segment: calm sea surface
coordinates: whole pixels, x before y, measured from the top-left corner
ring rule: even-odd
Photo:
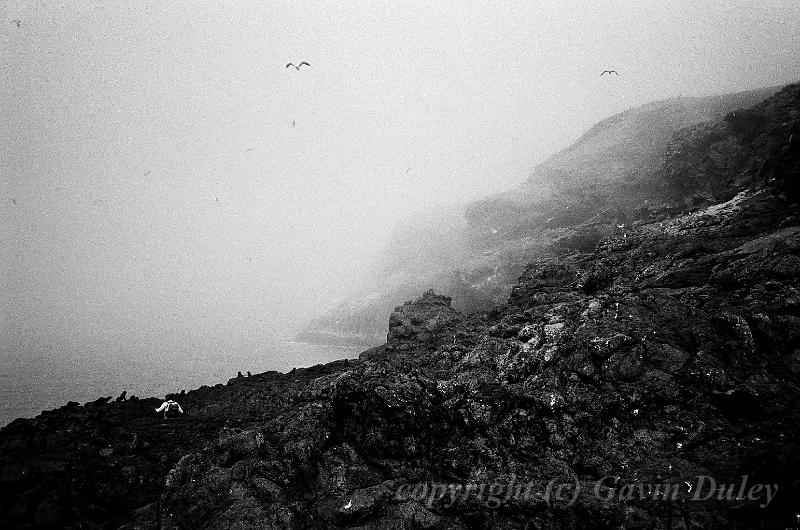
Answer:
[[[86,346],[78,353],[61,354],[58,348],[0,348],[0,427],[19,417],[33,417],[43,410],[59,407],[72,400],[83,404],[102,396],[116,397],[124,390],[139,397],[162,397],[168,393],[194,389],[204,385],[224,384],[239,371],[257,373],[272,370],[286,372],[295,367],[304,367],[346,358],[356,358],[362,349],[317,345],[287,341],[276,341],[242,347],[202,344],[173,346],[133,344],[107,344]]]

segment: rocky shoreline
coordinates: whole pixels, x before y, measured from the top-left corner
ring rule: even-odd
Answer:
[[[676,212],[648,211],[603,235],[592,246],[574,244],[580,225],[532,259],[504,304],[486,313],[463,315],[454,310],[448,297],[429,292],[391,313],[386,344],[364,351],[358,360],[344,360],[287,373],[267,372],[172,396],[187,413],[167,422],[153,411],[160,400],[143,399],[70,405],[0,428],[0,525],[4,528],[120,528],[145,530],[191,528],[438,528],[786,528],[794,524],[800,496],[800,211],[798,200],[800,117],[800,87],[792,85],[757,108],[741,128],[737,118],[688,139],[692,153],[676,153],[666,162],[673,188],[699,182],[714,200]]]
[[[325,330],[317,330],[309,329],[298,333],[295,337],[295,341],[310,344],[328,347],[338,347],[351,349],[362,348],[369,348],[384,341],[385,337],[374,336],[365,334],[350,333]]]
[[[729,209],[719,208],[641,226],[606,240],[591,254],[538,260],[529,266],[504,309],[468,318],[451,309],[449,298],[432,293],[398,308],[391,316],[388,343],[364,352],[358,361],[341,361],[285,374],[270,372],[173,396],[187,411],[183,417],[166,421],[152,411],[160,402],[154,399],[68,405],[30,420],[18,420],[0,431],[3,527],[33,528],[93,522],[95,527],[158,528],[314,528],[337,527],[396,528],[522,528],[532,520],[542,527],[610,528],[627,527],[747,528],[756,523],[788,524],[800,488],[797,432],[800,358],[794,346],[800,338],[800,228],[796,208],[763,191],[748,194]],[[610,485],[696,482],[702,476],[725,484],[745,476],[751,484],[779,485],[773,499],[761,509],[764,499],[690,501],[685,495],[670,501],[612,495]],[[434,495],[419,485],[505,484],[535,480],[540,494],[555,480],[566,485],[559,498],[512,496],[493,508],[484,496]],[[566,495],[572,483],[583,491],[571,503]],[[601,498],[589,493],[605,478]]]

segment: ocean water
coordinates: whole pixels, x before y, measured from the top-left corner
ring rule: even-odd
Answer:
[[[289,341],[273,341],[244,345],[227,345],[206,343],[156,344],[105,341],[85,344],[78,351],[72,343],[69,348],[57,344],[30,346],[23,348],[0,347],[0,427],[19,417],[34,417],[44,410],[60,407],[72,400],[82,404],[102,396],[116,397],[124,390],[139,397],[162,397],[167,393],[194,389],[204,385],[224,384],[239,371],[257,373],[272,370],[286,372],[295,367],[305,367],[346,358],[356,358],[363,349],[320,345]]]

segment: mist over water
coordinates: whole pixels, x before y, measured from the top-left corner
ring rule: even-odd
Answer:
[[[101,2],[6,2],[0,5],[0,228],[0,346],[4,417],[126,390],[143,396],[224,381],[238,371],[284,370],[355,353],[285,344],[299,325],[352,290],[402,217],[502,191],[525,179],[536,163],[563,147],[598,120],[629,107],[665,97],[707,95],[796,81],[800,48],[800,5],[792,1],[738,1],[697,3],[679,0],[646,7],[637,2],[609,2],[587,7],[584,2],[465,4],[458,8],[378,2],[351,5],[216,3],[188,6],[159,2],[112,4]],[[284,65],[304,60],[312,65],[297,71]],[[598,77],[608,67],[619,71],[619,77]]]

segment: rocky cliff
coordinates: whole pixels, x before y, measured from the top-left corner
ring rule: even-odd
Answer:
[[[391,313],[387,341],[359,358],[282,374],[264,373],[173,396],[187,413],[169,421],[154,413],[156,399],[73,404],[0,429],[0,525],[4,528],[451,528],[786,528],[795,524],[800,488],[800,217],[796,189],[800,171],[800,88],[794,85],[754,107],[688,131],[649,176],[650,187],[701,196],[666,208],[644,206],[635,216],[610,227],[615,211],[560,229],[529,262],[505,303],[487,312],[464,315],[451,308],[451,299],[431,292]]]
[[[300,340],[362,345],[372,343],[385,332],[383,316],[396,305],[432,287],[452,297],[454,307],[463,312],[484,311],[503,303],[532,256],[545,252],[553,239],[568,233],[573,239],[562,243],[580,245],[589,250],[616,225],[631,222],[651,213],[680,211],[688,205],[700,206],[716,200],[704,190],[694,189],[664,173],[665,169],[682,174],[676,154],[697,152],[701,159],[709,154],[688,143],[695,138],[710,138],[708,127],[717,127],[722,137],[728,136],[726,116],[739,109],[739,121],[749,119],[744,111],[779,91],[779,87],[710,97],[674,98],[637,107],[601,121],[567,148],[543,161],[522,184],[506,192],[467,204],[418,213],[402,224],[373,268],[375,273],[351,297],[309,323],[300,336]],[[732,185],[716,191],[733,192]]]

